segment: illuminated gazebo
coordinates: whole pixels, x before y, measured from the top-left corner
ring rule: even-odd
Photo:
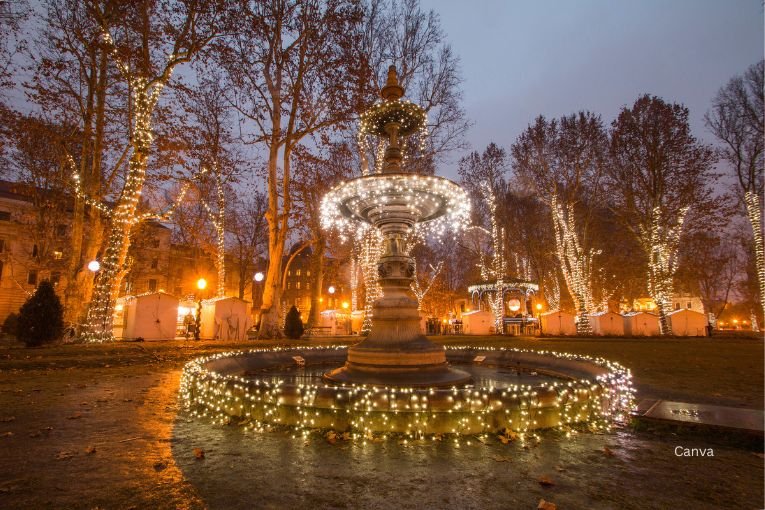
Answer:
[[[539,289],[539,285],[535,282],[509,277],[491,282],[482,282],[468,286],[468,290],[473,305],[480,309],[486,308],[494,314],[497,325],[501,324],[501,330],[497,333],[505,333],[520,334],[526,332],[529,328],[536,329],[538,325],[538,320],[535,316],[534,300]]]

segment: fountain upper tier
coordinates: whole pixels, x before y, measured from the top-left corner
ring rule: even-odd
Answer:
[[[447,179],[434,176],[424,176],[416,174],[395,173],[384,173],[364,176],[342,183],[327,194],[324,199],[323,209],[330,216],[340,216],[349,220],[361,221],[378,226],[392,220],[404,221],[410,225],[433,220],[443,216],[450,218],[466,218],[469,213],[469,201],[465,192],[455,183]],[[336,223],[340,218],[333,218]]]

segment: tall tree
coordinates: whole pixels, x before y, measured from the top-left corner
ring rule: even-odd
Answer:
[[[765,163],[765,110],[764,89],[765,59],[751,66],[742,76],[735,76],[723,87],[719,90],[713,101],[711,110],[705,116],[706,125],[723,145],[720,151],[722,157],[730,166],[736,178],[736,194],[744,204],[747,217],[752,228],[757,280],[759,285],[760,305],[765,312],[765,239],[763,235],[763,202],[765,198],[765,183],[763,174]]]
[[[92,200],[90,204],[79,194],[75,197],[64,298],[66,320],[71,323],[83,322],[87,303],[92,299],[93,273],[86,268],[102,248],[104,223],[101,208],[94,206],[112,191],[127,158],[129,144],[124,142],[124,125],[127,121],[128,90],[118,78],[111,50],[101,41],[102,26],[109,26],[125,14],[125,3],[109,0],[98,3],[73,0],[46,0],[41,14],[39,35],[28,50],[29,71],[32,77],[25,85],[29,99],[49,122],[71,127],[64,148],[68,152],[70,169],[78,176],[78,188]]]
[[[360,68],[357,57],[359,29],[362,13],[355,2],[343,0],[278,0],[271,2],[241,1],[236,3],[236,30],[219,49],[220,63],[225,68],[230,86],[228,99],[245,118],[252,122],[254,130],[247,134],[249,142],[264,144],[267,154],[267,174],[266,187],[268,202],[266,217],[269,227],[269,264],[264,287],[260,333],[267,335],[279,335],[282,259],[289,230],[293,202],[292,193],[292,159],[295,148],[306,137],[349,121],[358,104],[358,80],[354,79]]]
[[[153,116],[163,90],[170,81],[173,71],[180,65],[191,61],[210,41],[217,33],[220,14],[216,3],[191,0],[179,0],[167,2],[140,2],[132,4],[117,32],[114,25],[110,26],[96,5],[91,6],[91,15],[98,19],[101,40],[111,52],[120,74],[131,91],[131,123],[130,156],[123,186],[113,210],[107,242],[89,309],[84,337],[89,342],[102,342],[112,339],[113,310],[122,278],[125,272],[124,266],[130,242],[130,233],[135,220],[136,210],[144,184],[154,135]],[[128,40],[117,42],[111,32],[128,34]]]
[[[717,175],[712,171],[717,158],[711,148],[698,142],[691,133],[688,121],[688,109],[681,105],[668,103],[655,96],[645,95],[638,98],[633,106],[623,108],[611,128],[611,164],[607,165],[610,204],[623,225],[638,239],[647,261],[648,290],[657,307],[662,335],[673,334],[667,315],[671,310],[674,277],[679,263],[678,256],[682,235],[689,225],[700,225],[697,219],[719,208],[711,191]]]
[[[592,234],[593,205],[600,199],[602,191],[602,179],[608,147],[608,138],[600,117],[589,112],[581,112],[549,121],[541,116],[518,137],[511,149],[514,170],[517,177],[530,185],[547,205],[551,214],[556,253],[560,269],[577,313],[577,334],[585,335],[591,332],[589,316],[595,309],[593,290],[593,279],[598,270],[596,258],[598,252]]]

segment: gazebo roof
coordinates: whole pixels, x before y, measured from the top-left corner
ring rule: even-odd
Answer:
[[[468,286],[468,292],[472,293],[477,292],[498,291],[496,290],[508,291],[506,290],[538,291],[539,287],[537,283],[512,277],[505,277],[500,281],[484,281]]]

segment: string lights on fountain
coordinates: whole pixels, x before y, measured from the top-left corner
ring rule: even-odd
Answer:
[[[234,419],[249,430],[266,431],[278,427],[290,427],[294,432],[293,437],[303,437],[329,429],[338,431],[350,439],[363,441],[397,437],[440,440],[446,435],[457,444],[472,437],[507,430],[517,432],[521,441],[540,437],[533,432],[541,428],[557,428],[569,434],[577,424],[584,423],[592,431],[610,431],[612,426],[627,423],[635,401],[630,371],[622,366],[604,359],[564,353],[510,349],[453,347],[448,350],[469,359],[481,354],[492,359],[535,359],[542,363],[574,362],[592,366],[591,377],[561,379],[536,385],[513,384],[506,387],[418,388],[391,386],[339,385],[292,383],[266,374],[246,377],[213,369],[218,359],[265,355],[279,366],[296,354],[307,360],[327,360],[334,356],[343,357],[345,347],[323,348],[306,347],[297,349],[276,348],[218,354],[194,360],[185,366],[181,380],[180,397],[184,406],[196,417],[205,417],[219,424],[228,424]]]

